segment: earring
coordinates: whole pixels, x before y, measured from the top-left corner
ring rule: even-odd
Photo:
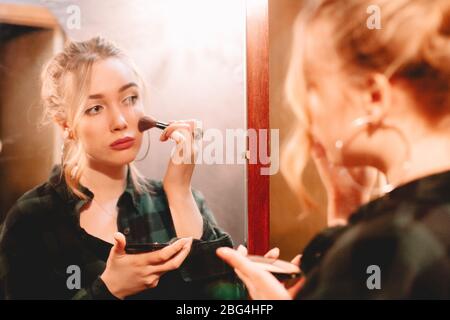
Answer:
[[[407,147],[406,150],[405,160],[401,164],[401,170],[403,174],[409,169],[410,165],[410,150],[408,142],[402,133],[396,128],[385,124],[380,116],[375,122],[372,117],[366,116],[355,119],[351,124],[352,127],[355,128],[355,132],[345,139],[338,139],[335,143],[335,147],[340,155],[341,160],[343,158],[342,154],[345,148],[363,129],[367,129],[372,132],[378,129],[383,128],[391,129],[397,132],[404,142]],[[386,182],[377,192],[382,195],[391,191],[395,188],[395,185],[391,184],[385,176]],[[353,183],[358,184],[357,181]]]
[[[139,162],[145,159],[147,156],[149,152],[151,142],[150,139],[149,131],[145,132],[147,133],[147,148],[145,153],[142,158],[134,160],[137,162]]]
[[[356,137],[357,134],[359,134],[361,130],[365,128],[370,129],[370,131],[374,131],[384,126],[382,120],[378,119],[374,121],[372,116],[364,116],[356,119],[351,122],[351,127],[356,128],[355,132],[346,139],[343,140],[339,139],[335,142],[335,147],[340,151],[342,150],[347,143],[348,142]]]

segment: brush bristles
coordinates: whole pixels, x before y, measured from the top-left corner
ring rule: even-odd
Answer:
[[[143,116],[145,117],[140,118],[138,124],[138,128],[140,132],[142,132],[152,128],[156,126],[156,120],[148,116]]]

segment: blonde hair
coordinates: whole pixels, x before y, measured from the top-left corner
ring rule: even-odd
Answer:
[[[112,43],[100,37],[95,37],[89,40],[81,42],[69,42],[62,52],[55,55],[44,67],[41,74],[42,87],[41,92],[41,99],[44,111],[43,122],[55,121],[61,125],[65,123],[70,124],[70,131],[71,139],[64,139],[62,162],[62,173],[70,190],[80,198],[86,199],[87,195],[83,193],[79,182],[86,164],[82,145],[76,137],[76,128],[82,116],[85,103],[87,101],[90,75],[94,62],[109,58],[118,58],[127,63],[136,75],[143,94],[145,97],[145,84],[131,60],[119,49]],[[147,191],[145,180],[134,165],[130,162],[130,172],[132,181],[137,191],[141,193]]]
[[[389,78],[397,77],[407,80],[420,102],[424,90],[434,97],[432,106],[422,106],[426,114],[430,115],[434,113],[444,114],[449,112],[450,54],[450,1],[446,0],[322,0],[320,1],[308,1],[295,21],[291,61],[285,86],[286,94],[289,104],[296,117],[297,124],[294,133],[284,147],[281,170],[291,188],[297,192],[301,203],[306,209],[314,207],[314,202],[306,190],[301,178],[309,157],[312,141],[310,134],[311,118],[306,107],[308,73],[306,69],[307,63],[306,42],[315,41],[311,26],[315,23],[327,22],[333,32],[325,41],[331,43],[348,73],[352,75],[351,79],[359,79],[354,75],[363,75],[368,72],[376,72],[384,74]],[[381,29],[371,29],[367,27],[368,7],[374,5],[379,7],[381,15]]]

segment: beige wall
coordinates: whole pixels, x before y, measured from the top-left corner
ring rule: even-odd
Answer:
[[[2,151],[0,155],[0,213],[0,224],[12,205],[23,193],[46,179],[53,162],[54,134],[52,127],[39,128],[38,123],[41,118],[41,112],[39,102],[39,87],[40,65],[52,56],[55,36],[54,31],[32,28],[18,32],[19,36],[0,43],[0,139],[2,143]],[[17,29],[10,28],[8,32],[15,33]]]
[[[307,215],[301,215],[302,211],[294,194],[288,187],[284,178],[280,173],[271,177],[270,184],[270,208],[271,216],[270,227],[271,231],[270,238],[271,247],[276,246],[280,248],[282,258],[289,259],[301,252],[309,240],[326,225],[325,205],[326,201],[321,183],[313,166],[309,164],[305,173],[304,181],[308,188],[320,205],[318,212],[314,212]],[[292,24],[301,6],[301,0],[269,0],[269,30],[270,52],[270,120],[271,128],[280,128],[280,145],[282,145],[289,133],[293,117],[284,99],[283,88],[290,55],[291,33]]]

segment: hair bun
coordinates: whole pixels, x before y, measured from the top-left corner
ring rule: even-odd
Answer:
[[[425,41],[423,48],[423,55],[424,59],[429,65],[442,74],[450,76],[450,0],[444,0],[437,3],[439,4],[436,9],[440,19],[435,20],[437,22],[434,29]]]

